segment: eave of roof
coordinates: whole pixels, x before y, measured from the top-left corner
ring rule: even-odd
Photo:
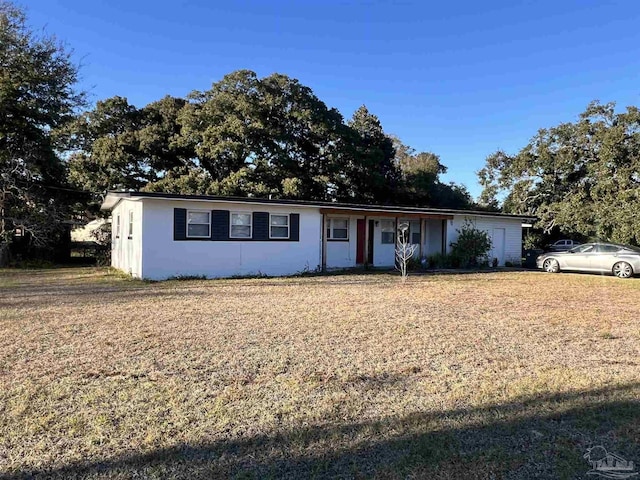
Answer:
[[[519,219],[523,221],[534,221],[535,217],[524,215],[519,215],[473,210],[447,209],[426,207],[383,205],[371,205],[347,203],[313,201],[284,199],[268,199],[262,198],[180,194],[157,192],[144,192],[130,191],[126,192],[116,191],[109,191],[101,206],[101,210],[112,210],[123,199],[158,199],[186,201],[231,202],[253,204],[284,205],[292,205],[304,207],[323,208],[329,208],[339,210],[356,210],[364,212],[415,213],[480,216]]]

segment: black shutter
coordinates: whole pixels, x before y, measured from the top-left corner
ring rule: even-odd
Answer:
[[[300,221],[300,215],[296,213],[292,213],[290,216],[290,241],[299,241]]]
[[[211,240],[218,241],[225,241],[229,240],[230,216],[230,212],[227,210],[212,210],[211,215]]]
[[[186,213],[186,209],[180,208],[174,208],[174,241],[179,240],[186,240],[187,217]]]
[[[269,241],[269,212],[253,212],[253,240],[258,241]]]

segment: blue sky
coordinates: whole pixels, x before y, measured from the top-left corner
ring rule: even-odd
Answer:
[[[167,94],[183,96],[193,90],[204,90],[230,71],[246,68],[265,76],[277,71],[298,79],[329,106],[338,108],[347,119],[363,103],[379,117],[385,129],[419,151],[434,151],[450,169],[444,179],[466,184],[474,196],[479,193],[475,172],[483,166],[485,157],[499,148],[515,153],[541,128],[575,119],[591,100],[614,101],[621,107],[640,104],[640,2],[599,0],[414,2],[258,1],[146,1],[32,0],[25,4],[31,25],[56,35],[75,50],[75,59],[82,62],[82,86],[90,91],[94,101],[118,94],[140,107]]]

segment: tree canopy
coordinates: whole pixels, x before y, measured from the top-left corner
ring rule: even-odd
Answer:
[[[395,161],[400,173],[400,187],[397,194],[401,203],[463,209],[473,205],[473,201],[465,186],[452,183],[443,183],[440,179],[440,175],[447,172],[447,167],[442,163],[439,156],[431,152],[422,152],[418,153],[410,147],[403,144],[397,137],[393,137],[394,146],[396,154]]]
[[[68,218],[70,206],[76,199],[70,197],[66,166],[60,154],[59,139],[54,133],[72,119],[76,108],[83,105],[84,95],[76,89],[78,67],[70,60],[70,52],[53,37],[36,35],[28,27],[23,12],[9,3],[0,1],[0,230],[0,250],[4,250],[17,228],[29,235],[34,241],[44,243],[61,221]]]
[[[275,74],[262,78],[248,70],[239,70],[225,76],[206,91],[194,91],[185,99],[166,97],[138,110],[124,98],[116,97],[97,102],[95,108],[80,115],[67,129],[67,139],[73,151],[69,158],[70,180],[80,188],[96,192],[97,198],[108,190],[117,188],[178,193],[225,195],[377,203],[407,203],[417,205],[468,207],[472,201],[463,186],[440,184],[438,176],[447,170],[433,154],[419,154],[414,160],[398,161],[397,146],[402,144],[385,133],[378,118],[362,105],[346,123],[338,110],[326,106],[308,87],[285,75]],[[428,161],[420,163],[425,155],[436,159],[437,167]]]
[[[194,151],[181,143],[178,116],[186,104],[185,100],[168,96],[139,109],[128,103],[126,98],[114,97],[97,103],[94,109],[80,114],[63,131],[70,153],[68,161],[70,181],[78,188],[94,193],[97,203],[104,192],[110,189],[141,189],[164,178],[171,172],[184,170],[191,165]]]
[[[192,93],[180,116],[182,128],[182,141],[193,148],[198,165],[212,178],[211,193],[284,197],[293,198],[327,199],[330,181],[335,180],[339,141],[344,136],[342,116],[334,109],[330,109],[314,95],[311,89],[284,75],[276,74],[260,79],[251,71],[241,70],[227,75],[208,91]]]
[[[539,130],[527,145],[514,155],[499,151],[488,157],[485,166],[478,174],[484,189],[481,198],[482,203],[495,205],[501,197],[503,209],[508,212],[534,215],[539,218],[538,225],[548,233],[555,229],[563,233],[578,233],[584,236],[624,243],[640,244],[640,224],[637,213],[640,207],[640,110],[636,107],[629,107],[623,112],[616,113],[614,103],[602,104],[593,101],[575,122],[564,123],[551,128]]]

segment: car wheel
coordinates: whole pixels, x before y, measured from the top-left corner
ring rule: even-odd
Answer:
[[[560,270],[558,262],[554,259],[552,258],[550,259],[546,259],[543,264],[543,268],[545,272],[552,273],[558,273]]]
[[[613,273],[616,277],[621,278],[630,278],[633,274],[633,270],[630,264],[623,262],[617,262],[613,267]]]

